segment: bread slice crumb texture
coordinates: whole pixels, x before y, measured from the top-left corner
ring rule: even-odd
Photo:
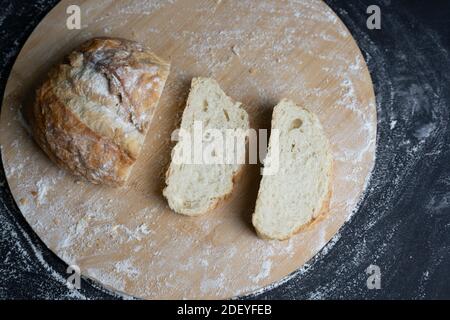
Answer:
[[[289,238],[312,222],[322,213],[328,210],[328,204],[331,194],[332,158],[330,144],[316,115],[291,101],[284,99],[274,109],[272,119],[272,128],[267,157],[272,168],[270,174],[263,175],[252,220],[258,234],[264,238],[284,240]],[[268,163],[264,162],[266,173]],[[278,133],[278,139],[274,136]]]
[[[237,160],[233,163],[196,163],[178,163],[173,158],[166,175],[166,187],[163,192],[171,209],[178,213],[191,216],[201,215],[212,209],[232,191],[234,178],[243,166]],[[241,103],[235,102],[226,95],[215,80],[207,78],[193,78],[191,88],[182,119],[181,128],[194,137],[194,124],[201,124],[203,132],[207,133],[208,129],[214,129],[225,137],[227,130],[249,130],[248,114],[243,108]],[[179,153],[183,143],[179,142],[175,145],[172,155]],[[203,150],[208,149],[208,143],[212,142],[204,135],[203,140]]]

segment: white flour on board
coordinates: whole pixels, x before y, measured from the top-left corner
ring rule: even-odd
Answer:
[[[177,229],[174,221],[163,227],[158,223],[159,213],[167,208],[155,199],[153,205],[130,213],[119,192],[108,198],[100,188],[80,182],[54,166],[47,167],[43,175],[41,166],[36,165],[36,159],[45,164],[45,156],[39,151],[23,129],[10,147],[15,150],[4,163],[8,178],[15,186],[15,195],[23,214],[38,234],[48,236],[45,241],[65,262],[82,264],[87,275],[114,289],[127,292],[132,287],[135,295],[148,297],[171,297],[175,289],[188,299],[191,293],[191,280],[176,275],[200,270],[196,284],[203,295],[219,295],[226,292],[235,277],[235,272],[248,272],[248,284],[234,291],[232,295],[245,294],[259,289],[276,269],[279,256],[293,259],[297,245],[303,238],[302,234],[286,242],[255,240],[251,251],[240,252],[239,246],[231,241],[222,246],[219,238],[216,245],[200,242],[196,234],[187,234]],[[170,27],[175,25],[174,20],[168,20],[165,30],[156,25],[149,26],[150,33],[165,35],[161,40],[182,45],[181,49],[172,53],[172,74],[180,82],[189,78],[194,71],[218,78],[230,68],[238,66],[248,81],[236,81],[226,89],[230,96],[238,97],[254,91],[260,101],[271,101],[282,96],[294,96],[300,92],[305,96],[317,97],[317,101],[326,96],[336,94],[340,97],[333,107],[351,113],[359,124],[354,136],[360,138],[361,144],[352,149],[339,147],[339,140],[346,137],[334,136],[335,161],[352,164],[352,170],[342,178],[342,183],[353,184],[361,175],[361,162],[374,149],[376,125],[372,115],[361,112],[376,106],[362,106],[357,94],[366,68],[363,58],[359,54],[349,58],[335,49],[351,36],[331,10],[319,1],[288,1],[281,5],[274,1],[258,2],[247,0],[238,2],[224,13],[220,6],[227,6],[227,1],[215,2],[205,7],[199,6],[191,10],[201,13],[196,23],[209,26],[200,30],[180,30]],[[92,22],[109,35],[135,17],[141,15],[163,14],[170,6],[176,5],[176,1],[133,1],[114,4],[118,9],[110,14],[98,17]],[[302,72],[292,72],[291,54],[297,54],[300,50],[305,57],[321,60],[321,72],[326,75],[324,87],[311,86],[311,82]],[[327,253],[338,239],[339,234],[327,245],[327,223],[311,237],[310,250],[315,253],[322,248],[322,255]],[[346,209],[348,221],[359,200],[337,191],[332,200],[332,205]],[[196,225],[199,233],[216,235],[214,228],[227,221],[208,216]],[[222,267],[237,258],[255,263],[242,266],[243,270]],[[193,62],[188,73],[176,63],[183,58]],[[161,243],[157,241],[155,235],[165,228],[172,230]],[[77,211],[70,215],[65,214],[67,201],[76,204]],[[207,15],[213,10],[219,22],[226,13],[227,25],[221,25]],[[262,15],[268,17],[264,28],[255,29]],[[183,253],[197,247],[196,257],[185,257]],[[337,77],[339,86],[326,86],[326,82]],[[317,30],[313,27],[319,23],[326,23],[327,29]],[[250,52],[260,51],[259,59],[254,59]],[[103,9],[101,4],[90,9],[94,12]],[[136,38],[145,37],[145,31],[136,33]],[[244,20],[238,12],[249,12]],[[150,257],[148,261],[141,261],[142,254]],[[303,66],[306,61],[294,61],[299,66]],[[320,110],[321,105],[312,105],[312,109]],[[326,50],[321,47],[324,43],[331,44]],[[255,74],[265,74],[271,77],[256,77]],[[133,217],[125,220],[123,212]],[[119,15],[121,22],[112,25]],[[308,269],[306,263],[298,273]],[[170,137],[163,137],[165,142],[170,143]],[[83,194],[83,202],[75,202]],[[256,101],[250,101],[251,107],[255,107]],[[20,126],[20,119],[16,119],[16,127]],[[181,104],[186,97],[178,97]],[[426,134],[426,128],[417,134]],[[35,214],[44,210],[46,215]],[[337,218],[331,215],[329,222]],[[364,183],[370,178],[366,175]]]

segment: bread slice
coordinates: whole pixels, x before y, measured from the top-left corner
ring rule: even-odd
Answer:
[[[172,161],[166,175],[166,187],[163,192],[171,209],[178,213],[191,216],[201,215],[212,209],[232,191],[235,176],[242,167],[242,159],[236,159],[228,162],[219,160],[217,163],[195,161],[195,158],[190,164],[174,160],[174,155],[182,153],[183,144],[180,140],[175,146],[172,155]],[[193,78],[191,85],[191,89],[183,115],[180,129],[194,136],[195,127],[200,123],[205,136],[201,137],[204,152],[211,144],[213,139],[207,139],[206,135],[208,130],[215,129],[225,138],[227,131],[238,132],[247,132],[249,125],[248,115],[239,102],[235,102],[225,94],[215,80],[207,78]],[[219,154],[225,150],[216,150]],[[244,143],[244,159],[245,157],[245,141]]]
[[[332,156],[329,142],[316,115],[288,100],[284,99],[274,109],[272,119],[272,129],[267,156],[272,168],[278,151],[278,170],[269,175],[263,175],[252,220],[259,236],[263,238],[282,240],[289,238],[316,219],[321,214],[328,210],[328,205],[331,194]],[[274,136],[279,133],[279,140]],[[267,169],[267,162],[264,169]]]

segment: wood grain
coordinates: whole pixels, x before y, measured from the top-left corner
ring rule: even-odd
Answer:
[[[45,18],[31,35],[17,59],[8,81],[2,106],[0,134],[3,162],[11,191],[24,216],[46,245],[67,263],[79,265],[83,274],[93,278],[112,289],[143,298],[227,298],[253,292],[280,280],[301,267],[325,246],[352,214],[364,190],[374,163],[376,138],[376,110],[372,82],[363,58],[353,38],[339,19],[322,1],[276,1],[157,0],[153,1],[81,1],[82,30],[67,30],[66,25],[66,8],[75,2],[61,1]],[[250,223],[260,178],[258,165],[247,165],[230,198],[215,210],[202,217],[192,218],[179,216],[170,211],[161,193],[164,185],[164,173],[170,158],[172,131],[178,127],[191,80],[195,76],[211,76],[217,79],[227,94],[246,105],[253,129],[269,128],[272,108],[283,97],[290,98],[317,113],[332,143],[335,168],[333,195],[327,217],[287,242],[265,241],[258,239]],[[33,142],[24,129],[19,109],[32,101],[35,88],[50,67],[87,38],[104,35],[128,38],[144,43],[162,57],[172,61],[172,70],[142,152],[126,186],[119,189],[97,186],[77,180],[51,163]]]

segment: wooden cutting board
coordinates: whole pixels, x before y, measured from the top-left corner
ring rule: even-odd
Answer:
[[[12,193],[25,218],[48,247],[69,264],[77,264],[85,275],[116,291],[143,298],[227,298],[251,293],[284,279],[302,266],[323,248],[352,214],[361,198],[374,163],[376,139],[376,109],[372,83],[364,60],[352,36],[336,15],[323,2],[312,0],[297,1],[263,0],[194,0],[106,1],[62,1],[51,11],[34,31],[23,48],[11,72],[2,106],[0,132],[3,162]],[[283,97],[290,98],[316,112],[321,120],[332,143],[335,169],[331,207],[327,218],[286,242],[259,240],[250,224],[260,178],[258,165],[247,165],[230,198],[215,210],[202,217],[190,218],[172,213],[162,195],[165,171],[170,158],[170,133],[178,127],[191,80],[195,76],[210,76],[215,78],[229,95],[247,106],[253,129],[269,128],[272,108]],[[33,142],[24,129],[19,109],[32,100],[35,88],[50,67],[82,42],[93,36],[117,36],[136,40],[146,44],[162,57],[172,61],[172,70],[141,155],[126,186],[118,189],[92,185],[77,179],[54,166]],[[67,6],[78,3],[81,9],[81,30],[66,29]]]

